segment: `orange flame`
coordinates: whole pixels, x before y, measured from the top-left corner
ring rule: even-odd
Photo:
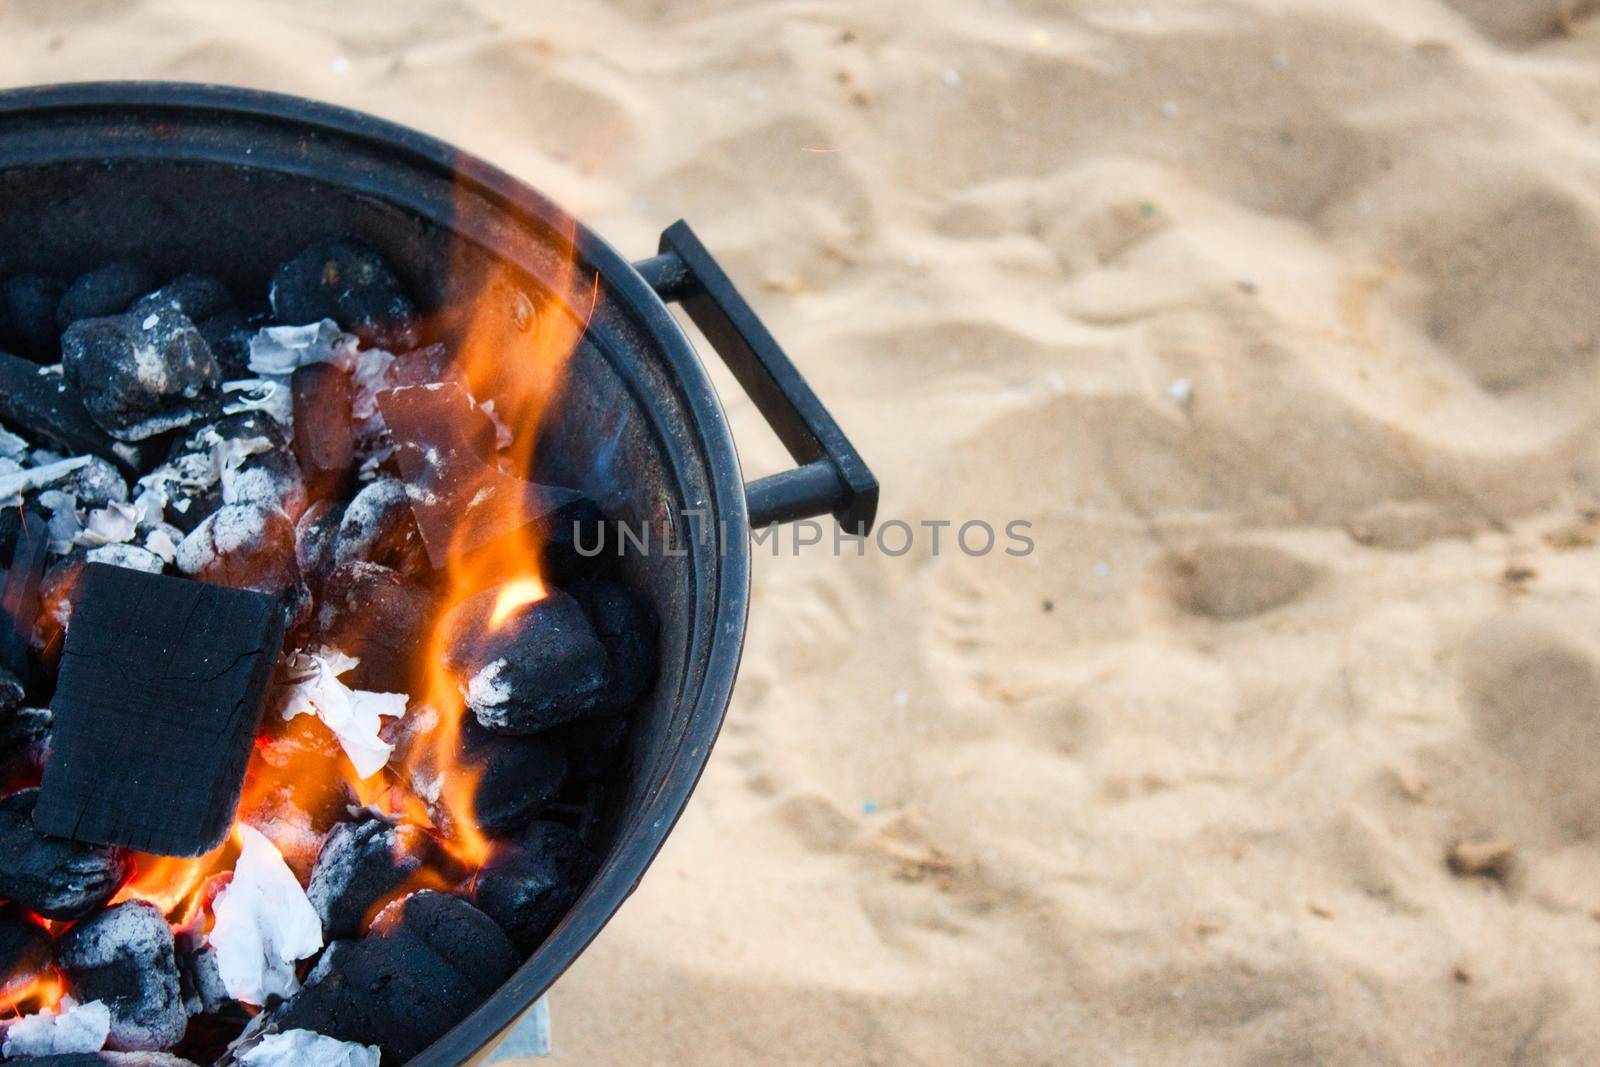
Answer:
[[[512,446],[500,455],[504,470],[484,469],[484,485],[499,474],[533,481],[535,440],[553,405],[559,402],[571,359],[589,325],[598,302],[598,276],[590,282],[579,280],[574,255],[568,255],[546,293],[536,297],[530,285],[504,264],[493,267],[460,332],[455,359],[478,403],[493,402],[499,420],[516,431]],[[454,857],[472,871],[483,865],[490,853],[490,843],[479,829],[475,814],[475,794],[481,771],[461,759],[461,733],[468,710],[465,698],[467,680],[448,668],[449,634],[445,621],[451,610],[479,593],[499,587],[487,625],[502,628],[520,609],[548,595],[540,564],[542,544],[534,514],[518,533],[481,547],[466,545],[459,533],[451,547],[427,647],[422,703],[437,716],[437,725],[406,754],[406,770],[437,782],[436,817]],[[462,498],[472,498],[475,487],[462,487]]]
[[[66,993],[65,983],[58,971],[51,966],[29,980],[0,988],[0,1018],[18,1017],[35,1013],[46,1009],[55,1010]]]

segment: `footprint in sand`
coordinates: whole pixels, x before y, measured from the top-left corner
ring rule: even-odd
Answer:
[[[1270,546],[1243,544],[1206,544],[1188,550],[1170,553],[1162,562],[1162,580],[1172,601],[1189,614],[1217,620],[1237,620],[1259,615],[1292,602],[1306,592],[1320,577],[1318,569],[1293,555]]]
[[[1516,619],[1502,619],[1482,627],[1467,643],[1462,652],[1464,698],[1479,738],[1522,771],[1529,794],[1541,798],[1561,827],[1577,839],[1600,832],[1600,778],[1594,774],[1595,753],[1600,751],[1600,651],[1570,635],[1574,627],[1557,625],[1557,620]]]

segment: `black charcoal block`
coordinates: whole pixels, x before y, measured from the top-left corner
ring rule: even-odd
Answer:
[[[151,446],[119,442],[104,431],[92,418],[75,392],[66,386],[60,367],[43,367],[7,352],[0,351],[0,420],[30,438],[73,454],[93,454],[111,461],[128,473],[141,473],[160,455]]]
[[[461,898],[424,890],[387,907],[373,924],[373,933],[360,941],[335,941],[324,953],[300,992],[272,1016],[271,1028],[279,1031],[303,1028],[348,1041],[380,1045],[383,1062],[403,1065],[486,1001],[514,972],[520,960],[515,948],[493,921]]]
[[[360,662],[345,678],[353,688],[376,692],[409,692],[419,663],[418,651],[428,638],[433,600],[425,589],[388,567],[357,561],[338,567],[325,583],[316,618],[316,631],[322,644],[357,658]]]
[[[112,1012],[108,1048],[121,1051],[159,1051],[172,1048],[184,1037],[187,1021],[180,986],[173,934],[160,910],[145,901],[130,901],[108,909],[70,928],[57,946],[57,962],[74,997],[83,1002],[102,1000]]]
[[[29,985],[52,964],[53,953],[51,939],[47,930],[17,904],[0,905],[0,1001]]]
[[[0,665],[26,684],[30,679],[28,652],[40,606],[40,593],[49,541],[47,521],[42,513],[24,510],[0,591]]]
[[[461,681],[463,696],[479,722],[490,730],[508,733],[534,733],[574,719],[599,707],[606,691],[607,654],[577,601],[558,590],[550,589],[542,599],[513,609],[504,618],[494,619],[504,587],[494,587],[472,597],[452,609],[443,621],[446,663]]]
[[[542,531],[561,507],[582,498],[576,491],[534,484],[503,472],[486,460],[484,415],[460,384],[445,383],[387,389],[378,394],[378,403],[396,446],[394,459],[401,472],[413,511],[434,567],[443,568],[451,558],[468,554],[532,527]],[[488,426],[487,444],[494,442],[492,424]]]
[[[397,479],[383,477],[364,486],[343,511],[333,547],[332,563],[337,567],[357,560],[380,564],[408,576],[417,576],[431,572],[427,551],[407,496],[405,485]]]
[[[18,790],[38,785],[49,750],[51,715],[47,708],[20,707],[0,715],[0,795],[8,795]]]
[[[263,314],[252,315],[236,309],[230,309],[195,323],[197,328],[211,350],[218,364],[223,381],[235,381],[257,376],[249,369],[250,343],[263,326],[270,324],[270,318]]]
[[[220,373],[209,347],[191,321],[179,312],[164,308],[141,315],[129,314],[75,322],[62,337],[62,364],[67,383],[77,391],[91,417],[107,433],[121,441],[140,441],[201,420],[217,410]]]
[[[363,810],[358,821],[340,823],[331,830],[320,849],[307,886],[307,896],[321,919],[326,940],[357,938],[364,932],[363,925],[386,899],[425,867],[441,862],[443,855],[436,841],[425,830]]]
[[[217,279],[199,273],[190,273],[182,275],[133,302],[126,310],[130,316],[141,317],[159,311],[176,311],[193,322],[198,323],[229,311],[233,305],[233,299],[227,288]]]
[[[141,264],[124,262],[109,265],[80,277],[68,287],[56,309],[56,327],[63,332],[78,321],[115,315],[124,312],[134,300],[155,288],[159,282],[154,274]]]
[[[0,287],[0,346],[42,363],[54,362],[59,350],[59,330],[54,316],[66,287],[56,279],[40,275],[22,275],[6,280]]]
[[[520,950],[531,953],[554,929],[573,906],[596,866],[596,859],[573,830],[560,823],[542,821],[531,824],[515,841],[498,843],[488,861],[470,882],[473,902],[508,934]]]
[[[132,872],[131,860],[125,850],[78,843],[39,832],[31,817],[36,814],[39,789],[25,789],[0,800],[0,899],[12,901],[45,918],[68,920],[82,919],[109,900]]]
[[[651,687],[657,668],[657,617],[647,599],[620,583],[605,581],[590,581],[571,584],[565,589],[582,607],[607,653],[608,663],[606,692],[603,702],[608,709],[620,711],[633,705]]]
[[[471,717],[465,717],[460,728],[460,760],[480,775],[474,791],[473,811],[480,830],[492,837],[506,837],[525,826],[558,794],[566,777],[567,761],[563,745],[546,735],[513,735],[490,732]]]
[[[354,428],[352,420],[352,387],[349,373],[332,363],[315,363],[297,368],[291,379],[294,450],[310,499],[346,496],[354,481]]]
[[[51,750],[33,823],[44,833],[165,855],[194,856],[210,850],[225,837],[232,821],[266,689],[283,640],[283,616],[275,597],[90,563],[83,572],[54,697]]]
[[[418,337],[416,309],[396,276],[376,251],[356,240],[344,239],[317,244],[280,267],[273,279],[269,298],[278,321],[288,325],[306,325],[330,318],[370,344],[396,351],[415,347]]]

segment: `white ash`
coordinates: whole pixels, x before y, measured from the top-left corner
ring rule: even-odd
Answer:
[[[353,336],[344,334],[333,320],[325,319],[317,323],[300,326],[276,326],[263,328],[250,342],[249,370],[265,377],[289,377],[298,367],[321,362],[340,362],[355,343]]]
[[[215,923],[208,936],[225,989],[234,1000],[263,1007],[270,997],[290,997],[299,989],[295,963],[314,954],[323,944],[320,920],[294,875],[272,843],[256,829],[240,823],[243,846],[231,880],[212,903]]]
[[[0,428],[0,458],[20,463],[27,453],[30,446],[25,439],[7,430]]]
[[[361,779],[369,777],[387,765],[395,746],[383,740],[381,732],[384,717],[397,718],[404,715],[408,701],[405,693],[378,693],[352,689],[338,679],[361,662],[356,658],[334,650],[296,656],[290,669],[295,680],[282,714],[286,720],[302,714],[315,714],[333,733]]]
[[[225,503],[227,494],[237,472],[251,456],[272,451],[272,442],[264,436],[226,437],[209,425],[192,438],[193,446],[140,479],[137,485],[141,491],[135,502],[145,523],[153,523],[163,516],[167,507],[171,506],[182,512],[187,511],[191,500],[222,484]]]
[[[501,658],[485,666],[469,681],[464,694],[467,703],[481,723],[486,727],[507,726],[508,721],[503,709],[512,696],[510,682],[503,677],[509,661]]]
[[[106,506],[89,512],[80,531],[73,540],[80,546],[93,547],[131,541],[137,534],[141,516],[140,510],[134,505],[113,501]]]
[[[110,1033],[111,1015],[106,1004],[98,1000],[80,1004],[70,996],[64,996],[57,1009],[45,1009],[12,1022],[5,1029],[4,1041],[0,1051],[6,1058],[94,1053],[103,1049]]]
[[[10,474],[0,475],[0,506],[15,506],[20,504],[24,493],[36,491],[65,481],[70,475],[89,464],[92,456],[79,456],[21,470]]]
[[[288,379],[255,378],[226,382],[221,386],[224,394],[241,394],[235,399],[224,403],[222,411],[227,415],[258,411],[267,415],[282,426],[291,427],[293,418],[291,392],[287,385]]]
[[[87,561],[122,567],[151,574],[161,574],[164,570],[166,561],[150,550],[134,545],[122,543],[116,543],[90,549],[85,556]]]
[[[379,1046],[364,1046],[357,1043],[342,1041],[301,1028],[268,1035],[252,1048],[240,1056],[239,1063],[245,1067],[378,1067],[380,1060]]]
[[[396,509],[407,507],[407,486],[398,479],[383,478],[364,486],[351,501],[344,512],[335,541],[333,564],[337,566],[356,561],[369,560],[376,544],[389,527]]]

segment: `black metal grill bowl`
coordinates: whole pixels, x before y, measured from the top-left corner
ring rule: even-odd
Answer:
[[[664,233],[659,255],[634,265],[535,191],[493,167],[418,133],[360,114],[290,97],[187,83],[105,83],[0,92],[0,275],[37,271],[67,278],[116,259],[135,258],[169,274],[198,269],[226,280],[238,292],[264,292],[273,267],[316,240],[354,233],[387,255],[426,311],[469,298],[493,262],[510,266],[532,296],[550,292],[570,259],[584,278],[598,277],[599,303],[572,363],[566,397],[541,438],[544,476],[600,499],[611,517],[672,540],[673,552],[629,553],[630,578],[649,592],[661,618],[659,681],[635,724],[624,763],[599,817],[604,863],[562,925],[491,999],[412,1062],[420,1067],[465,1063],[495,1042],[583,951],[638,883],[686,805],[710,753],[729,701],[742,648],[749,598],[749,531],[765,524],[832,512],[845,527],[865,534],[876,512],[877,484],[838,427],[693,234],[681,222]],[[796,469],[745,486],[726,419],[703,365],[666,303],[680,301],[798,461]],[[510,299],[492,314],[527,314]]]

